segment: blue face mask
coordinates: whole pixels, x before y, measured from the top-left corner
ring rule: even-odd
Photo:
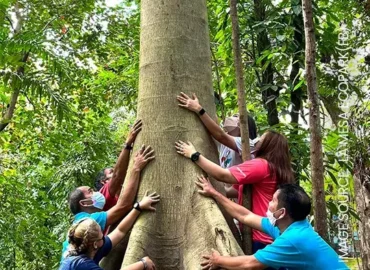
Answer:
[[[106,202],[105,198],[103,194],[99,192],[93,192],[93,194],[91,198],[92,202],[93,202],[92,206],[101,210],[103,209]]]

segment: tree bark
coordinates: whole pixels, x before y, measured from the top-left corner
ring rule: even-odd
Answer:
[[[293,57],[292,62],[292,69],[290,75],[290,80],[292,84],[292,89],[290,94],[291,100],[292,105],[290,114],[292,123],[298,124],[300,111],[302,106],[302,99],[303,93],[302,86],[295,90],[293,90],[299,82],[298,76],[300,67],[300,63],[303,57],[304,43],[303,34],[304,30],[303,23],[303,17],[301,12],[299,15],[293,15],[294,37],[293,45],[295,48]],[[295,4],[295,1],[291,1],[292,5]],[[301,0],[300,0],[298,4],[301,4]]]
[[[365,166],[365,161],[358,157],[355,161],[354,188],[355,188],[357,211],[361,220],[359,228],[359,232],[361,245],[361,251],[362,265],[363,269],[370,269],[370,212],[370,168]]]
[[[275,125],[279,123],[278,112],[277,108],[276,101],[279,95],[279,90],[275,90],[270,87],[262,91],[262,98],[264,106],[267,110],[268,122],[270,126]],[[271,44],[268,38],[267,30],[263,30],[257,34],[257,49],[258,57],[261,56],[263,51],[271,49]],[[263,0],[254,0],[254,9],[255,19],[256,23],[263,22],[266,18],[266,8]],[[260,86],[261,88],[267,85],[273,85],[274,75],[273,71],[273,67],[271,63],[269,63],[266,68],[266,69],[262,71],[262,76]],[[267,60],[265,59],[261,61],[261,66],[263,67]]]
[[[236,256],[243,253],[228,226],[220,210],[215,202],[198,194],[194,181],[202,172],[195,164],[176,153],[174,145],[176,140],[191,141],[198,151],[217,163],[217,152],[213,141],[196,115],[177,106],[176,95],[181,91],[189,93],[195,92],[210,115],[216,117],[212,85],[211,58],[206,5],[206,0],[142,0],[141,5],[141,18],[140,73],[138,103],[138,118],[143,120],[144,126],[136,141],[134,152],[143,144],[150,145],[155,149],[156,159],[150,163],[142,174],[138,197],[141,198],[146,190],[155,191],[161,195],[161,200],[157,207],[156,213],[143,213],[136,222],[132,231],[123,263],[124,267],[145,256],[149,256],[159,269],[199,269],[202,254],[210,252],[212,247],[226,255]],[[214,180],[213,183],[218,190],[223,190],[223,185]],[[116,252],[105,259],[110,260],[114,256],[118,256]],[[116,265],[116,270],[122,265]]]
[[[237,8],[237,0],[230,0],[230,13],[232,25],[232,39],[234,59],[234,64],[235,68],[237,89],[238,97],[238,104],[240,124],[241,135],[242,149],[242,157],[243,161],[249,160],[251,159],[249,139],[248,116],[246,108],[246,102],[245,85],[244,80],[242,59],[240,46],[239,33],[239,26]],[[242,235],[242,247],[245,254],[252,254],[252,233],[251,228],[247,226],[243,226]],[[243,206],[248,209],[252,209],[252,190],[251,185],[244,185],[243,190]]]
[[[357,109],[357,113],[352,115],[349,122],[351,132],[355,134],[357,139],[355,143],[356,147],[351,147],[351,154],[354,158],[354,176],[353,174],[355,197],[358,217],[360,217],[359,226],[360,247],[361,253],[362,269],[370,269],[370,190],[370,168],[369,161],[370,157],[369,148],[369,122],[370,114],[366,109],[366,105],[363,105]]]
[[[320,120],[320,105],[317,88],[317,83],[315,61],[316,52],[315,35],[313,16],[312,0],[303,0],[303,12],[305,35],[305,44],[306,72],[307,88],[309,100],[309,123],[311,136],[310,141],[310,154],[311,172],[314,208],[314,217],[315,229],[323,239],[328,240],[327,215],[326,209],[324,183],[324,174],[321,129]]]

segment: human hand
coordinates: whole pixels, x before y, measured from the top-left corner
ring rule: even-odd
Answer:
[[[157,210],[151,205],[157,203],[160,201],[160,195],[156,194],[156,192],[151,193],[153,194],[148,195],[148,191],[146,191],[145,195],[143,198],[139,203],[141,209],[144,210],[148,210],[153,211]]]
[[[144,260],[146,264],[146,268],[144,269],[149,270],[155,270],[156,268],[154,262],[147,256],[141,259]]]
[[[204,255],[203,258],[204,260],[201,262],[202,270],[211,270],[218,269],[219,267],[217,263],[217,260],[219,256],[220,258],[220,253],[217,251],[213,249],[212,250],[212,254],[210,255]]]
[[[154,154],[154,150],[149,146],[145,147],[145,145],[142,145],[141,149],[137,152],[135,156],[134,161],[133,169],[137,171],[140,171],[145,168],[145,167],[149,162],[155,158]]]
[[[195,148],[191,142],[186,143],[179,140],[179,141],[175,143],[175,147],[178,153],[188,158],[191,158],[192,154],[196,153],[197,152]]]
[[[207,197],[212,197],[213,195],[216,191],[210,182],[209,179],[205,178],[203,175],[197,178],[199,179],[195,181],[195,184],[200,188],[197,192]]]
[[[199,101],[195,94],[193,93],[191,98],[187,95],[185,93],[181,92],[179,96],[177,96],[177,100],[181,103],[177,105],[181,107],[182,107],[194,112],[198,113],[202,108],[202,107],[199,103]]]
[[[126,144],[131,146],[135,141],[138,134],[142,129],[142,120],[136,120],[134,124],[130,129],[129,133],[127,137]]]

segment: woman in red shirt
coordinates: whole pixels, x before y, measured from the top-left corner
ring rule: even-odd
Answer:
[[[230,184],[252,184],[252,212],[261,216],[265,216],[268,208],[268,204],[272,199],[273,194],[277,189],[277,185],[294,182],[294,176],[290,161],[289,149],[287,140],[284,135],[274,131],[267,131],[262,136],[256,146],[255,159],[246,161],[238,165],[225,169],[209,160],[200,154],[190,142],[186,143],[178,141],[175,146],[179,154],[189,158],[201,168],[210,176],[219,181]],[[272,239],[259,231],[253,230],[253,246],[254,252],[259,249],[272,242]]]

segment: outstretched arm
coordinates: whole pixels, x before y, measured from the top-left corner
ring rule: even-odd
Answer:
[[[225,169],[209,160],[203,156],[201,155],[200,155],[198,160],[194,162],[201,168],[209,175],[216,179],[217,180],[225,183],[234,184],[238,183],[234,176],[231,173],[228,169]],[[178,153],[190,159],[192,155],[197,152],[195,148],[190,142],[186,143],[181,141],[179,141],[175,143],[175,147]]]
[[[239,153],[239,150],[233,137],[227,134],[206,112],[200,116],[199,111],[203,108],[200,104],[198,99],[194,93],[192,94],[192,98],[185,94],[186,93],[181,92],[179,96],[176,97],[179,102],[179,106],[187,109],[196,113],[199,117],[207,129],[216,140],[222,144],[226,146]]]
[[[129,178],[125,187],[116,205],[107,211],[107,226],[114,224],[127,214],[132,208],[134,200],[136,196],[138,188],[140,177],[141,172],[149,162],[155,158],[154,151],[150,146],[146,147],[143,145],[140,150],[136,154],[134,160],[134,164]]]
[[[204,196],[211,197],[217,201],[226,211],[229,215],[250,227],[257,230],[262,231],[262,217],[253,213],[249,210],[230,200],[224,196],[216,190],[214,188],[208,179],[201,175],[195,183],[201,189],[197,191]]]
[[[134,124],[130,131],[126,141],[125,146],[121,152],[113,171],[113,175],[110,181],[109,186],[109,192],[112,197],[117,195],[118,196],[120,195],[121,189],[127,173],[127,169],[129,164],[130,154],[130,150],[132,149],[132,145],[135,141],[137,134],[141,131],[142,127],[142,120],[137,120]]]
[[[219,252],[213,249],[212,250],[212,254],[203,256],[203,261],[201,262],[202,270],[210,270],[222,268],[222,269],[237,270],[244,270],[248,269],[252,270],[259,270],[267,268],[264,264],[260,263],[253,255],[232,257],[226,256],[221,256]]]
[[[145,257],[140,260],[140,261],[125,267],[121,268],[121,270],[154,270],[156,269],[155,265],[152,260],[148,257]]]
[[[155,208],[151,205],[160,201],[160,196],[155,193],[155,192],[149,195],[148,196],[148,192],[146,192],[145,196],[139,203],[139,209],[132,209],[131,211],[119,224],[108,236],[110,239],[112,243],[112,247],[115,247],[124,237],[133,225],[135,221],[140,214],[142,209],[143,210],[155,211]]]

